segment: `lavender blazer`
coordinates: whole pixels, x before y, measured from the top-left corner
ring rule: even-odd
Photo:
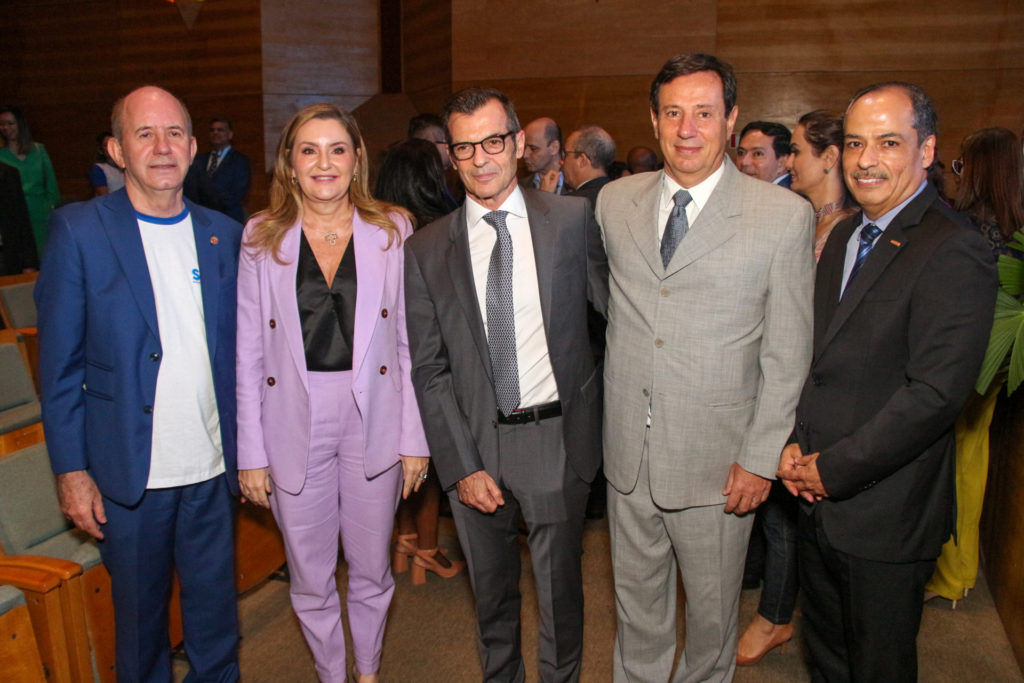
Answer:
[[[243,234],[238,279],[237,335],[238,469],[269,467],[274,484],[293,495],[304,487],[310,432],[310,416],[307,370],[296,293],[296,279],[301,227],[299,221],[286,232],[280,251],[284,264],[277,262],[271,254],[246,246],[258,218],[248,223]],[[429,455],[410,375],[410,362],[405,317],[402,244],[387,248],[387,232],[363,220],[356,211],[352,222],[358,280],[353,347],[353,396],[362,418],[364,445],[364,468],[367,478],[378,475],[398,462],[400,455],[424,457]],[[406,219],[394,215],[404,237],[412,231]]]

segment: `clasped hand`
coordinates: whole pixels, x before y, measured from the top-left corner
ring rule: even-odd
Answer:
[[[816,462],[820,455],[820,451],[804,456],[798,443],[791,443],[784,448],[781,455],[777,476],[792,495],[801,497],[810,502],[817,502],[828,496],[817,468]]]

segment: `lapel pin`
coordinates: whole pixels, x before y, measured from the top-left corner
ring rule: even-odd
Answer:
[[[215,236],[211,236],[210,238],[210,242],[212,245],[216,245],[219,243],[219,239]]]
[[[902,243],[900,241],[894,240],[890,240],[890,243],[896,247],[900,247]]]

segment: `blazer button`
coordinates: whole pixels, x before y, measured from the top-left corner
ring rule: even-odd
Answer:
[[[276,328],[276,323],[275,319],[270,319],[269,322],[269,327],[272,329]]]
[[[381,317],[383,318],[387,318],[388,316],[388,311],[387,309],[383,309],[381,313]]]
[[[648,389],[646,388],[644,388],[642,393],[645,397],[649,397],[650,395],[650,393]]]
[[[811,377],[814,386],[822,386],[823,382],[821,375],[814,372]]]
[[[654,345],[658,348],[662,348],[664,345],[664,341],[659,338],[655,340]]]
[[[668,297],[670,294],[670,290],[667,288],[662,288],[660,291],[661,296],[664,297]]]
[[[269,386],[273,386],[277,383],[276,382],[275,378],[271,376],[267,378],[267,383]]]
[[[387,372],[387,366],[382,365],[379,370],[379,373],[384,376]]]
[[[492,427],[496,429],[498,428],[498,423],[496,420],[492,420]]]
[[[160,357],[159,353],[154,352],[150,354],[149,358],[153,361],[155,362],[159,361]]]
[[[153,408],[151,405],[147,405],[143,407],[143,412],[148,415],[148,414],[152,414],[153,410]]]

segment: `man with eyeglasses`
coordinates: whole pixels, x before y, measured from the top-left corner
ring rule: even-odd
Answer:
[[[412,360],[412,376],[430,448],[441,483],[449,493],[460,542],[468,563],[476,602],[481,664],[485,681],[524,681],[525,670],[520,650],[520,554],[517,531],[518,514],[526,521],[540,614],[538,654],[540,681],[577,681],[580,674],[583,627],[581,559],[584,510],[590,483],[601,461],[601,416],[600,383],[588,345],[587,299],[603,314],[607,300],[607,262],[588,202],[517,186],[516,161],[522,157],[525,138],[510,100],[497,90],[470,88],[453,94],[443,110],[453,161],[467,190],[465,206],[417,231],[406,243],[406,312]]]
[[[572,132],[567,139],[564,152],[563,171],[566,181],[571,186],[571,195],[586,197],[593,205],[596,201],[598,193],[611,180],[608,175],[608,170],[615,159],[616,149],[615,142],[607,131],[595,125],[586,125]]]

